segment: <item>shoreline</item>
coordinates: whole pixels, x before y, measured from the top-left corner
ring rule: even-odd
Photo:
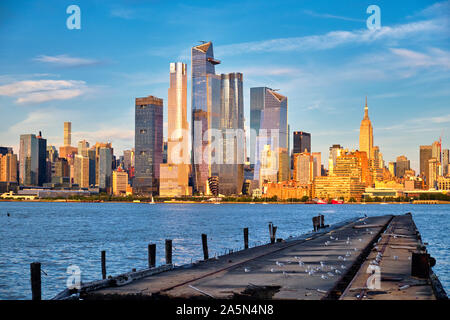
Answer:
[[[276,204],[319,205],[341,205],[339,204],[333,204],[329,203],[325,204],[319,204],[300,202],[278,201],[270,201],[266,202],[260,201],[255,202],[239,201],[225,201],[221,202],[203,201],[190,201],[186,200],[174,201],[162,201],[160,202],[156,201],[153,203],[145,201],[138,202],[130,201],[107,201],[72,200],[58,199],[52,200],[48,199],[30,200],[0,199],[0,202],[19,202],[44,203],[48,202],[53,203],[119,203],[142,204],[251,204],[249,205],[258,204]],[[428,200],[427,203],[413,202],[347,202],[342,204],[349,205],[365,205],[376,204],[380,205],[395,204],[450,204],[450,201]],[[433,203],[429,203],[429,202],[433,201]]]

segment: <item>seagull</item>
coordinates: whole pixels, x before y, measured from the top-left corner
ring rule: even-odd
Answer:
[[[328,277],[324,275],[321,275],[321,278],[325,280],[326,279],[328,279]]]
[[[274,270],[273,267],[272,269],[271,267],[270,272],[272,272],[273,274]]]
[[[284,264],[277,261],[276,260],[276,265],[280,266],[284,266]]]
[[[244,268],[244,272],[247,272],[245,273],[250,272],[250,268]]]

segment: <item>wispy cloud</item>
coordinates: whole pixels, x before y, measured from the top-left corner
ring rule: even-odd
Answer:
[[[333,31],[320,35],[313,35],[301,37],[282,38],[267,40],[241,43],[219,46],[216,49],[218,56],[227,56],[252,53],[263,52],[314,51],[332,49],[343,45],[371,43],[383,40],[395,40],[409,38],[415,35],[430,32],[436,32],[444,30],[446,26],[442,24],[440,20],[426,20],[422,21],[397,25],[392,27],[388,26],[384,26],[376,30],[361,29],[352,31]]]
[[[67,100],[81,95],[87,91],[86,83],[84,81],[68,80],[27,80],[23,81],[20,81],[0,86],[0,95],[3,96],[16,97],[15,103],[20,104],[31,104],[40,103],[52,100]]]
[[[93,131],[78,131],[71,133],[75,141],[85,139],[93,143],[98,142],[116,142],[121,141],[132,143],[134,139],[134,130],[125,128],[106,128]]]
[[[406,66],[415,67],[428,67],[435,66],[442,67],[448,69],[450,68],[450,52],[446,51],[436,48],[430,48],[427,53],[424,53],[407,49],[401,48],[391,48],[390,50],[401,59],[402,64]]]
[[[34,60],[40,62],[46,63],[61,67],[71,67],[86,66],[99,64],[102,63],[98,60],[75,57],[68,56],[70,55],[63,54],[63,55],[50,56],[46,55],[41,55],[33,59]]]
[[[135,18],[135,11],[131,9],[127,8],[119,7],[115,7],[111,9],[110,13],[111,17],[120,18],[129,20]]]
[[[317,13],[313,11],[309,10],[303,10],[304,13],[311,16],[315,17],[331,19],[335,19],[342,20],[360,22],[365,22],[365,20],[364,19],[360,19],[342,16],[329,14]]]

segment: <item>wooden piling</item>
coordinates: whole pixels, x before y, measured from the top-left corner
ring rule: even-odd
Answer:
[[[155,267],[156,263],[156,244],[149,244],[148,247],[148,267],[150,268]]]
[[[101,265],[102,275],[102,279],[106,279],[106,252],[107,251],[103,250],[101,252]]]
[[[166,264],[172,264],[172,240],[170,239],[166,239],[165,242],[165,252]]]
[[[244,228],[244,249],[248,249],[249,247],[249,241],[248,232],[248,228]]]
[[[31,281],[32,299],[33,300],[41,300],[41,263],[37,262],[34,262],[30,264]]]
[[[202,239],[202,244],[203,250],[204,260],[207,260],[209,258],[207,242],[207,235],[205,234],[203,234],[201,235]]]

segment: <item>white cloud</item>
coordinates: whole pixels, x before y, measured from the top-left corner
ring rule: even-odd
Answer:
[[[51,56],[45,55],[41,55],[33,59],[33,60],[37,61],[51,64],[63,67],[70,67],[85,66],[99,64],[100,62],[99,60],[89,59],[69,56],[69,55],[64,54],[62,55]]]
[[[40,103],[53,100],[67,100],[81,95],[87,91],[87,88],[84,81],[68,80],[23,80],[0,86],[0,95],[14,97],[16,98],[15,102],[18,104],[23,104],[28,103],[32,104],[36,103]]]
[[[316,12],[309,10],[304,10],[303,12],[308,15],[315,17],[325,18],[342,20],[360,22],[364,22],[367,20],[354,18],[349,17],[341,16],[329,14],[316,13]]]
[[[216,47],[217,56],[227,56],[259,52],[310,51],[332,49],[343,45],[363,43],[370,43],[382,40],[395,40],[409,38],[415,35],[429,32],[445,30],[445,27],[440,20],[426,20],[424,21],[415,22],[393,26],[384,26],[377,30],[373,30],[363,29],[351,31],[333,31],[320,35],[313,35],[301,37],[283,38],[234,44],[220,46]]]

